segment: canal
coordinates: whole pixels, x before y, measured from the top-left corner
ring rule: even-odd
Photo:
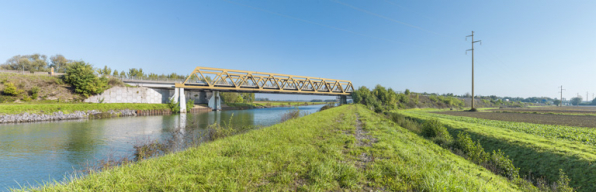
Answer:
[[[42,182],[63,181],[73,173],[102,160],[127,157],[132,157],[134,150],[134,146],[150,141],[161,140],[170,136],[173,131],[184,126],[187,132],[204,129],[208,126],[215,123],[231,122],[233,126],[255,126],[264,127],[279,123],[283,114],[296,108],[284,107],[247,110],[235,110],[189,114],[156,116],[124,117],[120,118],[85,120],[11,124],[0,124],[0,191],[6,191],[10,188],[19,188],[19,186],[39,186]],[[324,105],[298,106],[302,114],[309,114],[317,111]]]

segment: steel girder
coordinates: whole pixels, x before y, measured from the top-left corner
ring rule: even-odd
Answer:
[[[311,94],[322,95],[350,95],[354,90],[351,81],[320,78],[280,74],[248,71],[225,69],[205,67],[196,67],[193,72],[189,75],[183,83],[176,83],[174,87],[189,89],[201,89],[246,92],[267,93]]]

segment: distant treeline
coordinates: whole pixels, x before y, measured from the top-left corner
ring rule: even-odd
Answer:
[[[17,55],[10,58],[5,63],[0,65],[0,69],[11,70],[19,70],[35,72],[50,72],[52,67],[54,68],[54,72],[59,73],[66,73],[67,67],[78,62],[85,62],[81,60],[71,60],[60,54],[57,54],[48,58],[46,55],[38,54],[32,54],[30,55]],[[145,73],[142,68],[137,69],[135,68],[128,69],[128,71],[124,70],[120,71],[112,69],[106,65],[102,68],[92,68],[97,75],[107,75],[120,78],[124,78],[155,79],[184,79],[189,75],[184,75],[173,73],[167,74]]]

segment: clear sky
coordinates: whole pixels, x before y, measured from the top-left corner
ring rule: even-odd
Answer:
[[[596,1],[586,0],[462,1],[388,0],[366,1],[333,0],[303,1],[277,0],[217,0],[209,1],[0,1],[0,61],[19,55],[38,53],[47,55],[62,54],[69,59],[81,59],[97,67],[106,65],[118,71],[141,67],[145,72],[188,74],[195,66],[202,66],[289,74],[351,80],[355,86],[373,87],[378,84],[398,90],[409,89],[416,92],[427,92],[464,94],[471,91],[471,54],[464,53],[472,45],[464,38],[474,30],[476,40],[482,40],[482,45],[476,44],[476,94],[520,97],[541,96],[555,97],[559,95],[557,86],[565,87],[564,97],[571,98],[578,93],[585,98],[587,92],[596,94]],[[279,97],[292,100],[295,96]]]

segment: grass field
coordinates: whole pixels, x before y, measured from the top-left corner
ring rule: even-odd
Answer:
[[[34,190],[49,191],[288,191],[368,191],[372,190],[391,191],[520,191],[517,187],[506,179],[468,161],[403,128],[363,107],[352,105],[344,105],[272,126],[221,139],[180,152],[92,174],[84,178],[75,180],[69,183],[55,185],[49,184]]]
[[[571,179],[570,185],[580,191],[596,191],[596,146],[594,142],[596,138],[594,129],[588,128],[548,125],[490,120],[468,117],[452,116],[415,110],[400,111],[400,113],[414,118],[426,120],[436,118],[446,125],[451,135],[456,135],[461,132],[468,133],[474,140],[478,140],[487,152],[500,149],[513,160],[515,166],[521,168],[520,172],[526,175],[532,175],[536,177],[543,177],[550,181],[556,181],[559,175],[558,170],[562,169]]]
[[[566,126],[587,127],[596,128],[596,116],[576,115],[568,115],[546,114],[520,113],[512,113],[482,112],[470,113],[472,112],[454,111],[447,111],[438,113],[455,116],[462,116],[478,118],[485,119],[505,121],[522,122],[541,124],[560,125]]]
[[[512,113],[535,114],[542,114],[563,115],[567,115],[590,116],[596,116],[596,106],[580,106],[582,107],[574,106],[565,106],[561,107],[551,106],[546,107],[541,107],[519,108],[512,108],[494,109],[486,110],[491,112],[506,113]]]
[[[119,110],[124,109],[139,110],[162,109],[169,109],[166,104],[145,104],[123,103],[53,103],[49,104],[0,104],[0,115],[7,114],[36,113],[34,114],[49,114],[55,112],[61,111],[64,113],[71,113],[75,111],[81,111],[96,110],[104,112],[111,110]]]

